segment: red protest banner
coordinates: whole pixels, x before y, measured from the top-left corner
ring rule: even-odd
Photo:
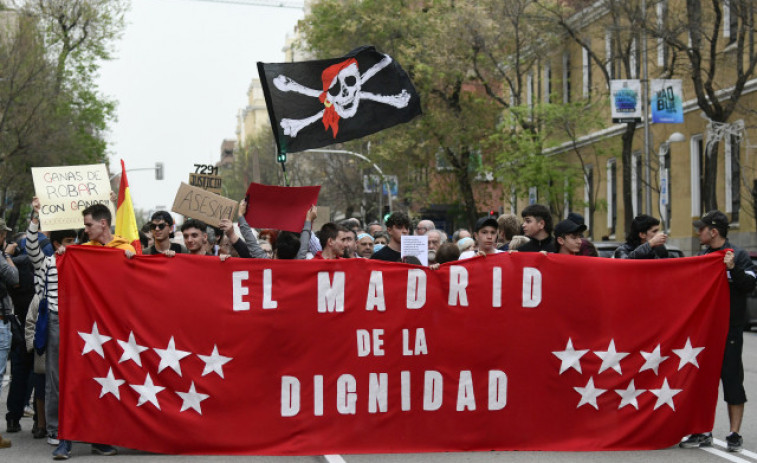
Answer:
[[[247,207],[245,218],[249,225],[255,228],[268,228],[291,231],[298,233],[302,230],[305,220],[305,216],[311,205],[316,205],[321,186],[289,187],[271,186],[251,182],[246,193]]]
[[[199,256],[144,256],[126,260],[122,252],[71,246],[59,263],[61,332],[61,438],[105,443],[156,452],[195,454],[313,454],[511,449],[572,450],[656,449],[671,446],[687,434],[712,429],[729,313],[728,286],[721,255],[647,262],[519,253],[471,259],[433,271],[414,266],[353,259],[332,261],[220,260]]]

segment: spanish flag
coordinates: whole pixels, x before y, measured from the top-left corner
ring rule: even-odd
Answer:
[[[134,210],[127,179],[125,166],[123,160],[121,160],[122,172],[120,182],[117,205],[115,229],[115,234],[127,240],[134,248],[137,254],[141,254],[141,244],[139,238],[139,234],[136,222]]]

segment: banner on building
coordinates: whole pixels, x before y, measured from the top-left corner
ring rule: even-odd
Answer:
[[[105,164],[65,166],[31,168],[35,194],[41,203],[40,216],[40,222],[42,231],[48,231],[84,228],[82,211],[91,205],[100,203],[108,206],[114,218],[116,214],[115,206],[110,199],[111,189],[108,173]]]
[[[653,79],[650,85],[652,116],[653,123],[683,123],[683,107],[682,80],[677,80]]]
[[[611,80],[610,84],[611,96],[611,114],[613,123],[632,123],[641,121],[643,107],[641,101],[641,85],[638,79],[630,80]]]
[[[222,262],[214,256],[140,256],[127,260],[122,252],[74,245],[59,262],[61,334],[60,438],[104,443],[161,453],[302,455],[479,450],[612,450],[665,448],[677,443],[684,435],[712,430],[729,315],[729,291],[722,254],[649,262],[521,253],[472,258],[433,271],[419,266],[354,259],[295,261],[232,258]]]

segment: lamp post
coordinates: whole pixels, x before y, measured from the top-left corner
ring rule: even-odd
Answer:
[[[660,169],[660,184],[659,209],[662,221],[664,231],[668,233],[670,229],[670,219],[668,214],[670,203],[670,184],[668,163],[666,159],[666,153],[670,153],[670,144],[676,142],[681,142],[685,141],[685,136],[679,132],[674,132],[669,136],[667,140],[660,145],[658,153]]]
[[[382,170],[375,163],[365,156],[356,152],[346,150],[324,149],[310,149],[303,152],[321,153],[326,154],[344,154],[354,156],[369,163],[378,173],[381,179],[382,185],[386,185],[388,199],[389,211],[392,212],[392,199],[391,188]],[[384,221],[382,211],[383,194],[379,194],[379,214],[380,222],[383,226]]]

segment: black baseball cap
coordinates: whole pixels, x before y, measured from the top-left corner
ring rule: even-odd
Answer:
[[[498,222],[494,217],[490,216],[486,216],[478,219],[475,225],[474,232],[478,232],[482,228],[486,226],[491,226],[495,228],[495,230],[498,229]]]
[[[567,219],[560,222],[555,226],[554,231],[554,237],[564,236],[570,234],[578,233],[582,233],[587,230],[587,226],[582,224],[580,225],[569,219]]]
[[[700,219],[693,222],[693,226],[699,229],[703,227],[707,227],[716,228],[722,232],[729,229],[729,221],[727,216],[723,213],[719,211],[716,210],[708,212]]]

